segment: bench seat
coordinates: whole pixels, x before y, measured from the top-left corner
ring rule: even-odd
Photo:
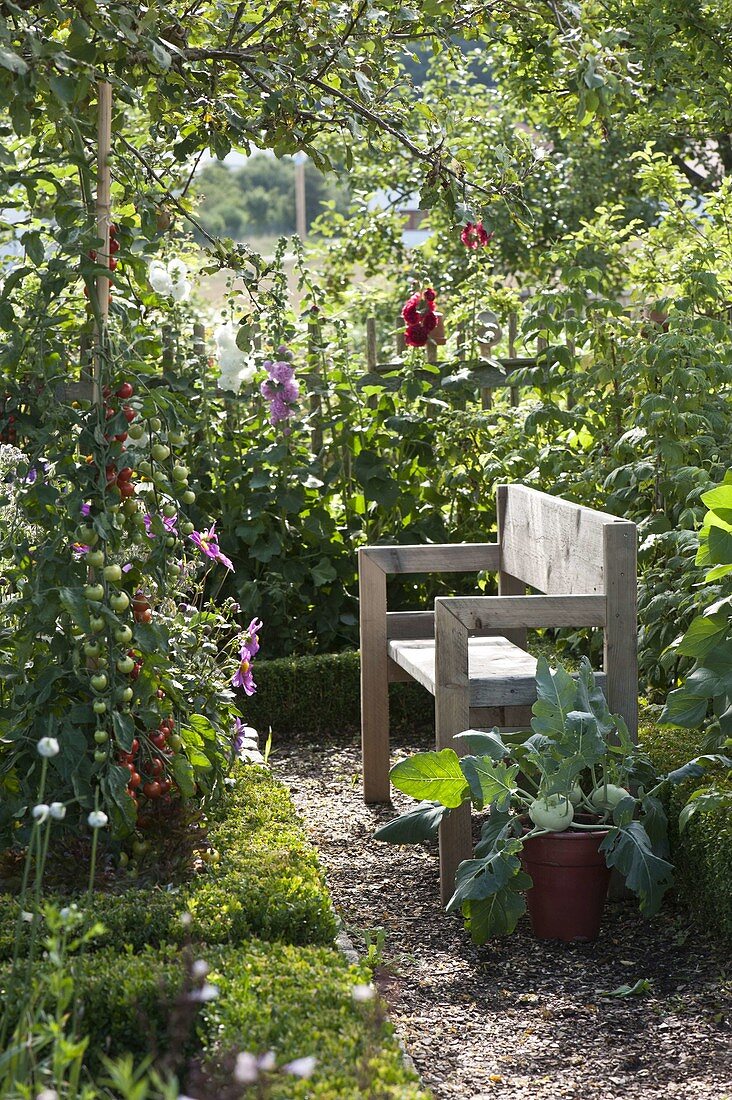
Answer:
[[[520,706],[531,706],[536,700],[536,658],[503,636],[490,637],[471,637],[468,643],[470,698],[470,708]],[[389,640],[388,653],[392,660],[433,695],[435,694],[435,639]],[[597,672],[595,676],[596,683],[605,689],[606,674]]]

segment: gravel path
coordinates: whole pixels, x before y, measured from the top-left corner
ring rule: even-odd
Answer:
[[[394,814],[387,808],[365,806],[361,799],[359,751],[353,746],[278,745],[271,762],[277,775],[286,782],[320,852],[337,911],[360,952],[380,950],[379,986],[397,1031],[424,1082],[438,1100],[700,1100],[732,1100],[732,976],[728,952],[690,928],[682,912],[669,905],[651,922],[643,921],[630,903],[610,904],[600,939],[594,944],[539,943],[532,938],[524,918],[514,936],[475,948],[457,918],[442,913],[437,890],[436,844],[404,849],[371,841],[374,828]],[[636,996],[608,997],[601,994],[643,980],[648,991]],[[427,746],[406,746],[404,752]]]

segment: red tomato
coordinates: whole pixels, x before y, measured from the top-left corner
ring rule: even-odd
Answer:
[[[139,749],[139,741],[136,737],[132,742],[131,751],[132,755],[136,754]]]
[[[117,410],[111,407],[107,407],[105,410],[105,419],[108,420],[112,418],[116,415]]]
[[[117,259],[113,255],[109,261],[109,269],[112,271],[116,270],[118,263]]]
[[[125,499],[135,495],[136,490],[134,484],[128,481],[121,482],[117,481],[117,483],[121,496]]]
[[[150,774],[155,778],[159,777],[163,772],[164,768],[163,761],[159,758],[152,758],[150,765]]]
[[[118,235],[119,231],[118,226],[114,223],[110,223],[109,228],[109,233],[110,237],[114,237]]]
[[[131,467],[126,466],[119,471],[117,475],[117,480],[119,483],[123,482],[130,481],[133,475],[133,471]]]
[[[151,735],[150,739],[152,743],[157,749],[161,750],[165,747],[166,743],[166,733],[159,733]]]
[[[134,388],[129,382],[125,381],[120,385],[116,391],[116,396],[123,400],[128,400],[134,393]]]
[[[166,795],[170,790],[172,785],[171,780],[166,778],[165,780],[161,781],[160,786],[162,795]]]
[[[137,413],[134,409],[129,406],[125,405],[122,409],[123,414],[128,423],[130,423],[137,417]]]
[[[123,432],[115,435],[115,440],[121,443],[124,443],[128,437],[128,432]]]
[[[140,786],[141,780],[141,775],[136,771],[132,771],[129,783],[129,787],[134,789]]]
[[[160,797],[161,791],[161,787],[159,782],[155,780],[144,784],[143,788],[143,792],[148,799],[156,799]]]

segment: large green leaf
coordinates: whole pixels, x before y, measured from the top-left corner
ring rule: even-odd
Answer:
[[[468,781],[473,799],[478,808],[482,808],[486,805],[495,803],[499,811],[505,811],[509,808],[512,797],[516,790],[516,779],[519,769],[518,765],[508,766],[502,763],[496,763],[489,757],[467,756],[460,759],[460,766],[465,777]]]
[[[615,725],[603,692],[596,680],[588,659],[583,657],[581,663],[577,684],[577,710],[591,713],[595,718],[600,732],[605,738],[613,732]]]
[[[391,769],[390,776],[393,785],[404,793],[413,797],[437,802],[448,808],[457,808],[470,794],[469,785],[460,767],[460,760],[453,749],[446,748],[439,751],[431,751],[415,754],[398,763]]]
[[[728,620],[725,616],[719,615],[706,616],[702,615],[694,619],[677,647],[676,652],[682,655],[698,658],[703,658],[714,649],[716,645],[724,639],[727,632]]]
[[[537,700],[533,705],[531,726],[535,733],[542,734],[556,740],[562,736],[566,715],[575,708],[577,689],[576,681],[561,666],[553,672],[544,656],[538,658],[536,676],[537,688]]]
[[[483,824],[481,830],[481,838],[473,851],[476,858],[487,857],[508,834],[513,826],[517,821],[516,817],[507,812],[500,812],[495,806],[491,806],[490,812]]]
[[[671,864],[654,853],[650,838],[639,821],[632,821],[623,826],[612,828],[599,849],[605,853],[608,867],[616,867],[625,877],[628,888],[639,896],[640,908],[644,915],[649,916],[658,911],[663,897],[673,880],[673,869]]]
[[[697,728],[703,721],[708,711],[708,697],[694,694],[685,685],[669,693],[667,697],[665,706],[659,719],[659,724],[663,726],[679,726],[685,728]]]
[[[486,898],[502,890],[521,869],[520,861],[516,853],[522,849],[522,842],[518,837],[504,841],[485,858],[465,860],[458,867],[455,882],[455,890],[446,907],[447,913],[461,907],[465,901]]]
[[[444,806],[433,801],[423,801],[405,813],[377,829],[374,835],[375,839],[397,844],[414,844],[432,838],[437,832],[441,821],[450,811]]]
[[[500,891],[486,898],[467,901],[463,907],[463,912],[473,943],[482,944],[492,937],[511,934],[515,929],[519,919],[526,910],[526,903],[521,891],[530,888],[532,880],[521,871],[510,884]]]
[[[470,753],[476,756],[488,756],[495,761],[499,761],[509,755],[510,751],[503,741],[499,730],[497,728],[489,732],[470,729],[453,737],[453,741],[457,742]]]
[[[660,799],[654,796],[646,796],[641,799],[642,813],[641,822],[650,840],[654,852],[664,858],[668,858],[670,854],[670,848],[667,829],[668,821],[664,806]]]

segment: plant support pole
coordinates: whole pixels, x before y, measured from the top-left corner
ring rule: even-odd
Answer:
[[[96,218],[97,237],[103,242],[97,254],[97,262],[109,269],[110,255],[111,189],[111,174],[109,160],[111,152],[112,90],[110,82],[103,81],[98,83],[98,142],[97,165]],[[98,311],[95,329],[95,349],[93,382],[95,403],[102,404],[102,388],[101,377],[109,309],[110,276],[97,274],[95,286]]]

